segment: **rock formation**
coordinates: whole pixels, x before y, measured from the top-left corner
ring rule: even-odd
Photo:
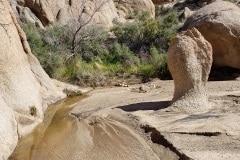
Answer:
[[[172,101],[172,107],[188,112],[203,111],[208,107],[208,101],[206,91],[206,83],[208,79],[208,75],[209,75],[212,63],[212,48],[209,42],[206,41],[199,31],[195,28],[182,32],[175,37],[171,42],[168,52],[168,65],[173,78],[175,87],[173,100]]]
[[[169,3],[175,1],[173,0],[153,0],[151,1],[155,4],[161,5],[165,3]]]
[[[206,39],[209,43],[210,42],[213,48],[213,64],[220,66],[227,66],[235,68],[240,68],[240,8],[234,4],[229,2],[223,1],[217,1],[202,8],[197,11],[188,19],[184,25],[183,29],[185,30],[194,27],[196,27]]]
[[[43,28],[50,25],[55,24],[64,25],[72,23],[74,24],[79,21],[80,10],[84,10],[82,16],[85,20],[89,18],[93,13],[95,8],[99,6],[104,2],[104,4],[101,8],[93,17],[91,23],[96,24],[102,25],[107,28],[113,26],[113,20],[117,20],[123,22],[131,15],[136,11],[148,11],[153,18],[155,15],[155,8],[151,0],[135,0],[131,1],[121,0],[95,0],[91,1],[81,0],[71,0],[67,1],[63,0],[50,0],[52,1],[45,0],[41,0],[37,1],[33,0],[9,0],[14,11],[18,18],[23,22],[31,23],[39,27]]]
[[[186,18],[189,18],[194,12],[195,11],[191,11],[188,7],[185,7],[182,14],[181,14],[179,18],[182,20],[180,21],[184,21],[188,19]]]
[[[149,12],[151,17],[155,17],[155,7],[152,1],[153,0],[134,0],[130,1],[126,0],[113,0],[115,1],[116,9],[117,7],[117,12],[122,11],[123,11],[125,15],[124,18],[127,18],[125,17],[133,14],[133,13],[137,11],[138,12],[142,12],[146,11]]]
[[[0,136],[0,159],[7,159],[14,149],[17,143],[18,139],[32,132],[35,127],[43,120],[45,111],[49,104],[53,103],[66,96],[60,91],[59,92],[49,77],[42,68],[37,59],[33,56],[29,47],[24,33],[19,26],[8,2],[6,1],[0,1],[0,37],[1,41],[0,46],[0,55],[1,53],[0,62]]]

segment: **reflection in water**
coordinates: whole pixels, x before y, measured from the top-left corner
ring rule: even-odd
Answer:
[[[45,117],[43,121],[35,130],[32,134],[28,136],[21,139],[18,144],[14,152],[10,158],[8,159],[11,160],[27,160],[34,159],[33,157],[35,153],[35,150],[40,142],[42,142],[43,139],[46,134],[52,130],[59,130],[60,133],[63,129],[64,131],[65,123],[66,122],[62,122],[67,118],[69,113],[74,105],[82,99],[86,97],[87,96],[78,96],[71,98],[67,98],[56,103],[57,104],[50,105],[47,109],[45,113]]]

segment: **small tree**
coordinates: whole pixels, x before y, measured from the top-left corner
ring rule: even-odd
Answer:
[[[101,0],[93,1],[83,0],[81,7],[79,10],[79,14],[78,21],[79,23],[77,28],[73,33],[73,35],[71,43],[71,51],[72,55],[76,55],[76,49],[84,40],[88,40],[95,37],[96,33],[97,32],[85,32],[86,30],[86,26],[90,24],[92,21],[96,13],[102,11],[103,7],[109,0]],[[84,15],[86,12],[86,7],[88,6],[88,4],[91,9],[92,12],[89,15],[88,13],[88,17],[84,16]]]

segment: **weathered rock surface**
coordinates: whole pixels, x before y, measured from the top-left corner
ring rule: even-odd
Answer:
[[[44,119],[44,112],[48,105],[66,96],[61,92],[57,90],[57,89],[43,69],[37,59],[33,56],[29,47],[24,33],[19,26],[8,2],[6,1],[0,1],[0,37],[1,41],[0,46],[0,88],[0,139],[0,159],[7,159],[14,149],[17,143],[18,138],[20,138],[32,132],[35,127]]]
[[[118,0],[116,4],[116,0],[115,1],[115,3],[118,9],[118,10],[122,10],[127,16],[132,14],[137,11],[140,12],[145,11],[149,12],[151,17],[155,17],[155,7],[152,1],[150,0],[134,0],[130,1],[126,0]]]
[[[189,18],[194,12],[195,11],[191,11],[188,7],[185,7],[182,14],[180,16],[181,21],[184,21],[188,19],[186,18]]]
[[[208,106],[208,102],[206,90],[206,84],[210,71],[212,63],[212,48],[209,42],[207,42],[201,34],[195,27],[190,30],[188,30],[177,35],[171,42],[168,52],[168,65],[174,81],[175,86],[174,95],[172,102],[172,107],[189,112],[204,111]]]
[[[184,25],[183,29],[185,30],[194,27],[196,27],[206,39],[209,43],[210,42],[213,48],[213,64],[221,66],[227,66],[235,68],[240,68],[240,8],[234,4],[229,2],[223,1],[218,1],[208,5],[197,11],[188,19]]]
[[[165,3],[173,2],[175,0],[153,0],[151,1],[155,4],[161,5]]]
[[[154,159],[153,154],[157,155],[156,159],[167,160],[192,159],[197,160],[204,160],[208,159],[215,160],[240,160],[240,122],[240,88],[239,81],[215,81],[207,82],[209,101],[214,104],[206,113],[165,112],[173,95],[174,86],[173,81],[162,81],[158,80],[154,82],[157,87],[145,93],[132,92],[135,88],[139,88],[141,84],[125,87],[98,88],[88,94],[81,100],[73,98],[57,104],[65,106],[55,113],[54,107],[49,107],[43,128],[40,128],[40,133],[36,132],[30,136],[30,143],[28,140],[18,147],[19,152],[15,152],[16,157],[12,159],[42,159],[61,160],[98,159],[131,160]],[[31,142],[34,138],[38,139],[32,143]],[[73,110],[68,110],[70,106]],[[150,144],[152,140],[155,144]]]
[[[67,95],[69,97],[78,96],[83,95],[83,94],[92,90],[94,89],[90,87],[86,88],[81,88],[78,86],[73,85],[66,83],[53,79],[54,80],[52,80],[54,84],[55,84],[57,88]]]
[[[79,22],[80,12],[78,11],[83,10],[83,13],[81,17],[87,21],[94,11],[94,9],[100,7],[103,1],[104,4],[99,11],[94,14],[91,24],[97,24],[102,25],[106,27],[111,27],[113,24],[113,20],[117,20],[121,22],[125,21],[126,19],[136,11],[146,11],[150,12],[151,16],[154,17],[155,13],[155,8],[151,0],[135,0],[131,1],[119,0],[96,0],[92,1],[80,0],[72,0],[68,1],[62,0],[50,0],[52,1],[45,0],[41,0],[37,1],[33,0],[9,0],[14,11],[21,21],[34,24],[39,27],[49,26],[56,23],[62,25]]]
[[[162,87],[153,89],[143,94],[134,92],[132,90],[141,86],[141,84],[127,87],[98,88],[87,94],[89,95],[80,101],[74,101],[75,105],[67,103],[66,109],[62,108],[55,115],[45,133],[39,133],[43,136],[33,136],[40,139],[32,145],[26,143],[25,145],[31,149],[29,156],[20,159],[42,159],[61,160],[59,159],[77,160],[81,159],[88,160],[96,159],[133,160],[152,159],[171,160],[187,159],[202,160],[210,159],[213,160],[240,160],[240,133],[240,102],[240,90],[239,81],[222,81],[208,82],[209,100],[214,106],[205,113],[166,112],[165,108],[168,106],[168,101],[171,100],[174,88],[173,81],[154,81],[156,85]],[[27,152],[22,145],[19,149]],[[69,111],[69,107],[73,107],[73,110]],[[144,132],[144,136],[138,134]],[[151,141],[153,141],[154,145],[150,145]],[[146,140],[142,138],[147,135]],[[155,154],[157,158],[152,157]],[[138,127],[142,126],[143,130]]]
[[[0,159],[3,160],[7,159],[10,154],[11,156],[12,151],[13,151],[17,144],[18,139],[17,130],[17,123],[15,119],[13,110],[10,108],[8,106],[4,101],[1,95],[0,100],[0,107],[1,105],[0,112],[0,136],[0,148],[1,146],[0,153]]]

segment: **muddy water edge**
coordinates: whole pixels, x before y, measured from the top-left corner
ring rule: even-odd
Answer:
[[[157,160],[162,159],[175,160],[180,158],[168,145],[162,145],[161,137],[151,131],[147,131],[140,127],[141,123],[133,116],[118,109],[112,109],[106,104],[106,108],[95,108],[99,106],[93,106],[93,108],[84,108],[82,105],[83,103],[82,99],[84,99],[84,103],[95,100],[92,96],[85,96],[69,98],[49,107],[45,113],[45,117],[42,123],[37,127],[33,133],[28,136],[21,139],[20,140],[14,152],[8,160],[41,160],[45,159],[58,160],[67,160],[65,159],[74,160],[80,159],[87,160],[104,160],[108,159],[121,160],[141,160],[145,159],[150,160]],[[83,107],[77,114],[74,114],[72,109],[78,107]],[[160,143],[153,141],[156,139],[160,139]]]
[[[43,122],[35,129],[33,133],[27,136],[20,139],[16,148],[12,155],[10,156],[9,160],[29,160],[33,159],[36,149],[38,145],[43,139],[46,134],[52,130],[56,131],[57,130],[61,133],[62,129],[63,131],[65,126],[66,128],[66,124],[71,125],[68,123],[71,123],[70,118],[68,115],[72,109],[74,105],[83,99],[87,97],[86,95],[80,95],[82,96],[71,97],[60,101],[55,104],[51,105],[47,108]]]

